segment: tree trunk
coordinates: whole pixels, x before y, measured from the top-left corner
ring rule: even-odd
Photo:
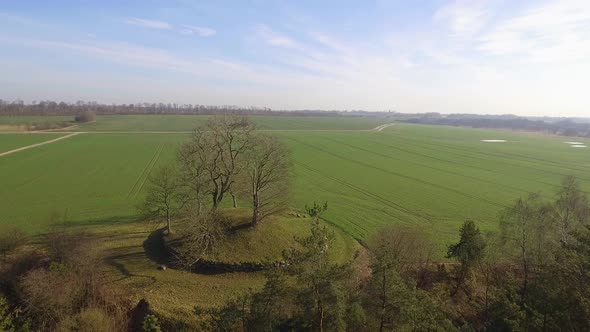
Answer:
[[[237,208],[238,207],[237,202],[237,198],[233,193],[229,194],[232,196],[233,204],[233,208]]]
[[[386,301],[386,290],[385,292],[386,286],[386,277],[385,270],[383,270],[382,273],[381,297],[381,305],[380,322],[380,326],[379,331],[382,332],[384,331],[385,319],[385,313],[387,304]]]
[[[324,311],[323,306],[320,306],[319,315],[320,313],[319,322],[319,331],[322,332],[323,332],[324,316]]]
[[[464,270],[466,270],[462,265],[460,268],[460,272],[457,279],[457,283],[455,288],[454,289],[450,294],[453,299],[457,293],[458,293],[464,282],[466,278],[467,272]]]
[[[256,226],[258,224],[260,217],[260,213],[259,200],[258,193],[254,193],[256,194],[253,194],[253,213],[252,220],[251,222],[252,226]]]
[[[259,207],[258,192],[256,184],[258,179],[257,178],[257,172],[256,168],[253,169],[252,184],[252,202],[253,214],[251,224],[252,226],[256,226],[258,224],[259,218]]]
[[[257,209],[254,209],[251,223],[253,227],[257,226],[257,225],[259,221],[259,213]]]
[[[217,192],[212,194],[213,208],[213,209],[217,209],[219,205],[222,201],[224,196],[224,193],[222,192],[217,193]]]
[[[521,295],[521,305],[524,306],[524,303],[526,299],[528,289],[528,285],[529,273],[528,266],[525,262],[524,269],[524,276],[523,287]]]
[[[523,265],[523,271],[524,275],[523,286],[521,296],[521,306],[525,307],[524,306],[524,301],[525,301],[528,289],[529,269],[525,246],[523,245],[521,248],[522,261]]]
[[[216,209],[218,204],[217,197],[218,196],[214,193],[213,195],[212,193],[212,197],[213,209]]]
[[[167,213],[167,232],[169,236],[171,233],[171,219],[169,213]]]

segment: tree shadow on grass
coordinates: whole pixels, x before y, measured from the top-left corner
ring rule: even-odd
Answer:
[[[136,215],[131,216],[116,216],[107,218],[103,218],[91,220],[69,220],[64,222],[63,224],[69,227],[76,228],[76,227],[97,226],[107,226],[120,225],[131,224],[136,223],[141,221],[140,217]]]
[[[132,244],[120,246],[110,249],[109,254],[104,259],[105,263],[115,268],[123,276],[118,281],[133,277],[145,278],[149,279],[152,283],[156,283],[156,277],[138,274],[131,272],[128,266],[134,262],[145,263],[149,266],[152,261],[145,251],[144,246],[138,243],[150,233],[146,231],[138,231],[136,232],[126,232],[115,234],[111,233],[97,236],[105,241],[121,241],[125,243],[131,241]]]
[[[138,252],[134,252],[125,254],[113,255],[105,257],[104,261],[115,268],[122,274],[122,277],[115,281],[120,281],[129,278],[134,277],[145,278],[149,279],[153,283],[157,282],[155,277],[132,273],[126,266],[125,262],[136,260],[146,259],[146,254],[142,251]]]
[[[144,253],[150,260],[159,264],[170,264],[170,257],[166,248],[163,242],[163,236],[165,228],[160,228],[150,233],[147,239],[143,243]]]

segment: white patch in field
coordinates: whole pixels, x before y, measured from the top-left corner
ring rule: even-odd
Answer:
[[[508,141],[506,140],[492,139],[489,139],[485,140],[481,140],[481,142],[492,143],[504,143]]]
[[[585,143],[581,142],[573,142],[567,141],[569,142],[564,142],[565,144],[576,145],[582,145]]]
[[[576,148],[587,148],[587,146],[585,145],[571,145],[571,147]]]

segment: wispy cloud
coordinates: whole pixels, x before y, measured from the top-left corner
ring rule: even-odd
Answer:
[[[489,19],[490,13],[480,5],[474,4],[474,2],[465,3],[457,1],[441,7],[434,13],[434,20],[437,22],[442,22],[448,25],[453,34],[460,37],[468,37],[474,35],[479,32]]]
[[[156,69],[168,72],[188,74],[217,81],[226,76],[231,81],[252,84],[260,84],[272,86],[279,86],[285,83],[284,77],[289,76],[297,81],[307,81],[315,77],[303,74],[296,74],[278,70],[269,66],[260,65],[254,66],[221,58],[184,58],[165,49],[145,47],[123,42],[105,41],[87,41],[71,42],[51,40],[26,39],[10,37],[0,35],[0,42],[38,49],[43,49],[62,53],[67,52],[72,54],[100,59],[128,66]]]
[[[218,32],[212,28],[196,26],[188,25],[183,25],[183,27],[180,31],[181,33],[189,35],[197,35],[201,37],[209,37],[214,35]]]
[[[557,1],[544,4],[528,10],[521,14],[499,22],[487,33],[479,38],[479,49],[488,54],[499,56],[519,56],[529,61],[550,62],[562,62],[582,60],[590,60],[590,4],[586,1]]]
[[[264,40],[268,44],[277,47],[285,48],[290,49],[302,49],[302,46],[292,39],[282,34],[275,31],[265,24],[258,24],[255,29],[258,36]]]
[[[168,30],[172,29],[172,25],[167,22],[156,20],[137,18],[133,17],[135,18],[130,18],[126,20],[125,19],[125,23],[145,28],[155,29]]]

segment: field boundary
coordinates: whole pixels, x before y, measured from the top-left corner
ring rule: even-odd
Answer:
[[[50,140],[30,145],[22,147],[8,151],[0,153],[0,157],[1,157],[15,153],[21,151],[29,149],[48,144],[54,143],[58,141],[62,140],[81,134],[80,132],[76,132],[71,134],[63,136]]]

